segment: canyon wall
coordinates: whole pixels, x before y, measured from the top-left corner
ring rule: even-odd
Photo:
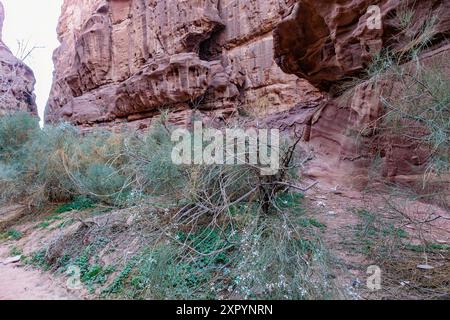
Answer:
[[[380,52],[382,48],[388,49],[393,53],[405,53],[421,40],[431,46],[435,42],[440,42],[449,36],[450,24],[450,2],[445,0],[381,0],[377,1],[365,0],[299,0],[295,4],[289,16],[284,19],[277,27],[275,31],[275,60],[286,73],[295,74],[302,78],[307,79],[314,85],[322,89],[329,91],[331,87],[354,76],[359,76],[367,67],[371,63],[373,55]]]
[[[426,166],[429,152],[413,143],[393,137],[381,141],[377,123],[384,113],[382,99],[396,90],[393,81],[372,81],[366,77],[374,56],[387,50],[401,58],[401,63],[408,65],[408,54],[420,43],[426,43],[421,59],[444,64],[449,55],[448,40],[450,29],[450,2],[443,0],[378,0],[115,0],[64,0],[57,34],[62,45],[54,53],[55,72],[53,85],[44,117],[47,123],[67,121],[86,129],[93,127],[120,128],[124,126],[145,129],[163,108],[168,111],[169,120],[176,124],[186,124],[199,114],[205,118],[225,120],[232,115],[250,113],[261,117],[258,123],[302,132],[303,147],[314,156],[308,167],[308,175],[336,184],[364,188],[375,157],[381,157],[381,163],[376,174],[393,180],[420,174]]]
[[[34,75],[31,69],[13,55],[7,46],[3,43],[2,38],[3,24],[5,16],[4,7],[0,1],[0,116],[13,111],[24,111],[37,115],[37,108],[35,102],[34,88],[35,80]]]
[[[195,109],[206,117],[224,119],[242,110],[262,115],[288,110],[300,102],[321,100],[322,94],[305,80],[284,73],[273,59],[273,29],[292,8],[294,0],[109,0],[64,0],[58,27],[58,35],[61,45],[54,53],[55,72],[54,81],[45,116],[46,122],[68,121],[83,127],[98,126],[115,127],[123,125],[145,128],[162,109],[168,109],[170,121],[179,124],[186,123]]]
[[[303,131],[304,146],[314,155],[314,160],[309,163],[308,174],[339,186],[364,187],[368,182],[370,171],[377,177],[383,177],[393,181],[411,181],[422,179],[421,174],[426,170],[431,150],[404,132],[388,136],[381,128],[382,120],[386,112],[386,101],[405,98],[399,90],[418,85],[411,81],[407,71],[417,72],[416,61],[408,62],[412,54],[419,52],[416,59],[447,76],[447,84],[450,73],[450,47],[448,39],[450,32],[450,2],[443,0],[404,1],[396,0],[298,0],[291,11],[276,27],[274,33],[275,61],[286,72],[307,80],[325,92],[327,98],[311,107],[298,107],[290,111],[288,115],[278,115],[269,120],[272,126],[281,125]],[[389,69],[397,67],[382,64],[391,62],[380,60],[378,68],[367,69],[378,54],[387,58],[387,50],[399,62],[404,76],[383,78],[382,74],[389,74]],[[426,96],[422,94],[420,98],[426,106]],[[418,127],[419,123],[411,123],[411,127]],[[395,81],[402,81],[403,87],[399,86]],[[381,72],[374,70],[378,69],[387,68]],[[416,95],[425,89],[421,88]]]

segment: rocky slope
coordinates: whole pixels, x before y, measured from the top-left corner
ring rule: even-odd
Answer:
[[[117,126],[124,123],[145,128],[161,108],[169,108],[171,121],[184,124],[195,108],[207,116],[225,118],[243,107],[261,114],[287,110],[301,102],[320,99],[321,94],[306,81],[282,72],[273,59],[273,30],[282,17],[288,13],[293,2],[289,0],[273,0],[269,1],[201,0],[184,1],[170,0],[64,0],[58,28],[58,34],[61,45],[54,54],[55,70],[54,82],[46,112],[46,122],[66,120],[81,126]]]
[[[34,75],[31,69],[13,55],[6,45],[2,42],[2,36],[3,24],[5,15],[4,8],[0,1],[0,115],[4,114],[11,111],[23,111],[30,112],[33,114],[37,114],[37,108],[35,103],[34,88],[35,80]]]

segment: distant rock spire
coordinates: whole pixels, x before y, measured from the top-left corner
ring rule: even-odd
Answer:
[[[7,113],[15,111],[22,111],[29,112],[32,114],[37,115],[37,109],[35,101],[34,89],[35,81],[34,75],[31,69],[20,60],[16,58],[2,41],[2,33],[5,14],[4,7],[0,0],[0,116]]]

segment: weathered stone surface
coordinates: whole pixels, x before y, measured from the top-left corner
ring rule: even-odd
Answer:
[[[275,60],[285,72],[298,75],[327,92],[327,98],[320,103],[301,105],[288,113],[269,118],[272,126],[281,126],[288,129],[295,128],[303,132],[304,148],[312,153],[313,159],[309,163],[306,173],[334,185],[362,188],[366,186],[369,178],[369,170],[373,170],[376,178],[382,176],[392,181],[416,181],[426,168],[431,151],[417,142],[399,135],[386,134],[378,129],[384,112],[382,98],[400,97],[402,93],[398,83],[389,78],[377,81],[360,81],[345,92],[335,90],[344,82],[364,72],[375,54],[384,48],[402,57],[403,68],[414,67],[414,62],[408,63],[407,52],[420,41],[428,39],[428,48],[420,57],[423,64],[436,64],[441,68],[449,69],[450,48],[444,38],[450,31],[450,2],[436,0],[416,1],[378,0],[378,10],[371,6],[373,1],[359,0],[332,1],[328,0],[298,0],[290,12],[274,30]],[[373,168],[376,155],[380,157]]]
[[[450,25],[450,2],[444,0],[406,1],[394,0],[383,0],[375,2],[368,0],[298,0],[293,8],[292,12],[278,25],[275,31],[275,59],[280,67],[287,73],[294,74],[308,80],[319,88],[327,90],[334,84],[349,77],[357,75],[363,71],[371,60],[374,52],[378,52],[382,47],[388,48],[394,52],[404,52],[410,49],[411,43],[417,42],[426,25],[431,26],[424,36],[439,41],[445,35],[449,35]]]
[[[25,111],[33,114],[37,114],[37,108],[35,102],[35,97],[33,93],[35,81],[34,75],[31,69],[13,55],[3,42],[2,37],[3,24],[5,15],[4,8],[0,1],[0,115],[13,111]]]
[[[302,146],[312,157],[305,169],[305,174],[335,186],[362,189],[367,186],[369,180],[376,181],[388,180],[394,182],[411,184],[423,180],[423,175],[429,163],[430,148],[413,137],[417,134],[413,130],[417,129],[417,123],[411,123],[411,129],[403,135],[393,132],[383,132],[382,120],[384,113],[383,100],[395,100],[404,94],[401,90],[412,84],[406,81],[401,85],[388,77],[375,81],[363,81],[342,96],[321,101],[316,103],[302,104],[285,113],[271,115],[261,126],[277,127],[283,130],[293,130],[302,135]],[[448,58],[450,54],[450,45],[445,45],[437,49],[427,53],[421,57],[421,65],[441,69],[444,74],[450,74],[450,66]],[[449,188],[449,176],[445,175],[428,181],[441,188]],[[408,69],[414,70],[415,62],[409,62],[402,66],[404,72]],[[409,130],[406,124],[403,130]]]
[[[321,94],[307,82],[282,72],[273,60],[273,29],[292,4],[293,0],[273,0],[269,1],[203,0],[180,1],[176,0],[65,0],[58,28],[58,34],[61,45],[54,54],[55,70],[54,81],[46,112],[46,122],[66,120],[81,126],[115,126],[121,123],[131,123],[138,126],[147,126],[151,118],[162,108],[169,108],[170,116],[178,123],[186,122],[193,109],[212,117],[224,118],[246,107],[262,114],[290,109],[299,102],[320,99]]]

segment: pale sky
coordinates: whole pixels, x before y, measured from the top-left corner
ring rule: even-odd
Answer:
[[[36,80],[35,93],[37,97],[37,102],[40,118],[42,120],[52,81],[53,65],[52,58],[53,50],[59,46],[56,34],[56,28],[63,0],[1,0],[5,8],[5,19],[3,31],[3,41],[11,50],[15,55],[17,51],[17,40],[29,41],[29,47],[37,46],[44,47],[35,50],[32,55],[25,62],[33,69]]]

